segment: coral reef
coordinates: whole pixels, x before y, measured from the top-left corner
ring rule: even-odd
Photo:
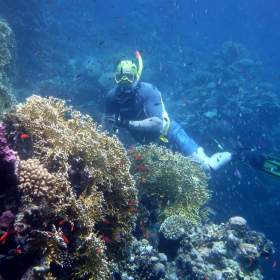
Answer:
[[[156,249],[151,246],[147,240],[143,239],[138,241],[135,239],[132,243],[130,248],[128,261],[120,263],[118,269],[115,269],[115,274],[119,275],[120,279],[127,280],[139,280],[143,279],[152,280],[160,280],[167,279],[167,257],[164,253],[159,253]]]
[[[5,131],[5,126],[1,121],[0,124],[0,161],[3,162],[10,163],[15,165],[16,159],[17,161],[16,154],[9,146],[6,138]]]
[[[226,280],[243,279],[253,280],[264,279],[261,270],[261,259],[267,259],[275,252],[272,243],[261,233],[249,230],[246,220],[241,217],[233,217],[226,223],[218,224],[206,224],[202,226],[186,227],[184,233],[180,235],[180,240],[177,244],[175,254],[173,254],[174,246],[165,246],[166,253],[159,253],[161,248],[154,247],[145,239],[133,241],[129,249],[129,254],[127,262],[122,262],[114,269],[116,277],[112,279],[134,280],[146,279],[153,280],[181,280],[185,279],[200,280],[215,280],[222,279]],[[188,223],[187,219],[181,216],[178,216],[173,219],[168,218],[162,223],[161,228],[165,227],[165,233],[171,228],[170,234],[166,234],[165,238],[172,241],[176,239],[173,233],[183,225]],[[175,225],[178,220],[177,227]]]
[[[16,185],[17,178],[16,177],[16,172],[18,161],[16,153],[10,148],[6,137],[5,126],[1,121],[0,123],[0,196],[4,196],[3,198],[5,197],[5,193],[9,190],[13,190]],[[4,204],[0,204],[0,211],[4,211],[6,209],[2,207],[5,205]]]
[[[9,220],[8,216],[14,217],[14,221],[9,223],[9,229],[0,236],[0,240],[7,240],[8,246],[1,251],[0,271],[9,280],[11,276],[6,268],[17,267],[20,260],[22,264],[18,270],[18,277],[44,277],[48,279],[58,279],[70,277],[77,279],[97,279],[104,280],[109,278],[112,261],[122,257],[123,246],[130,241],[138,204],[137,193],[132,177],[129,172],[130,166],[123,147],[116,138],[112,138],[99,130],[89,116],[84,116],[70,108],[66,107],[64,102],[58,99],[33,96],[5,116],[6,133],[10,144],[18,153],[19,159],[17,174],[17,182],[14,187],[14,197],[20,198],[14,202],[13,212],[9,213],[7,203],[1,214],[1,221]],[[1,151],[13,154],[7,147],[7,141],[2,137]],[[10,252],[15,252],[10,259]]]
[[[275,138],[275,134],[278,130],[278,124],[280,109],[280,100],[277,92],[277,88],[271,84],[266,82],[262,82],[263,70],[262,63],[254,57],[250,56],[248,51],[240,44],[233,42],[225,42],[219,51],[218,51],[209,59],[202,62],[199,66],[193,69],[178,88],[172,99],[170,99],[167,105],[170,112],[173,112],[174,118],[184,126],[188,126],[188,131],[195,131],[198,139],[204,139],[205,130],[210,135],[220,135],[223,130],[223,141],[221,141],[228,149],[232,149],[236,148],[236,137],[239,137],[238,142],[244,146],[262,146],[264,142],[269,144]],[[203,146],[214,151],[217,149],[217,143],[208,138]],[[245,134],[240,134],[240,131],[249,131]],[[252,139],[257,139],[256,143],[252,144]]]
[[[181,277],[188,276],[192,279],[249,279],[253,280],[258,279],[263,279],[259,265],[259,261],[261,257],[267,257],[274,253],[272,243],[261,233],[249,230],[245,223],[243,223],[244,219],[240,217],[230,218],[228,223],[218,225],[214,224],[209,224],[199,228],[192,228],[181,242],[181,246],[178,252],[178,257],[176,258],[177,272]]]
[[[191,159],[185,157],[178,153],[174,153],[166,148],[151,144],[153,145],[135,147],[129,151],[130,158],[132,162],[131,171],[135,176],[139,191],[139,195],[141,202],[149,208],[153,208],[157,210],[160,219],[176,214],[186,217],[193,224],[200,222],[206,218],[207,214],[204,207],[210,196],[210,192],[207,187],[207,177],[203,170]]]
[[[14,42],[14,36],[12,30],[7,23],[0,18],[0,116],[6,111],[10,108],[14,101],[14,98],[11,92],[9,77],[9,74],[12,62],[14,58],[13,55],[13,51],[15,43]]]
[[[15,149],[19,151],[19,155],[25,157],[24,152],[32,150],[34,155],[52,172],[57,172],[66,176],[69,180],[76,193],[82,197],[98,197],[102,196],[106,203],[100,203],[100,207],[105,209],[101,210],[109,220],[111,220],[116,230],[125,235],[131,231],[134,220],[134,213],[129,211],[131,201],[136,201],[136,190],[134,186],[134,182],[129,172],[129,164],[125,154],[125,150],[116,138],[109,137],[98,129],[90,117],[79,113],[68,108],[62,100],[51,98],[44,98],[37,96],[33,96],[28,98],[26,103],[18,107],[17,110],[8,117],[13,124],[11,127],[13,135],[19,135],[23,132],[28,132],[30,142],[26,140],[28,146],[21,150],[19,141],[15,141]],[[98,220],[102,220],[101,216]]]
[[[164,238],[171,240],[177,240],[184,236],[186,232],[190,229],[191,225],[189,221],[186,218],[179,215],[172,215],[164,220],[161,225],[159,232],[163,234]]]

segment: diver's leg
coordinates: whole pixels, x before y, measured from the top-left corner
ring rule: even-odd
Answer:
[[[182,127],[177,122],[173,121],[172,122],[170,129],[168,133],[168,139],[171,146],[176,150],[177,150],[185,156],[191,156],[199,147],[197,143],[190,137],[188,135]]]
[[[204,168],[209,169],[218,170],[222,166],[229,162],[232,156],[231,153],[227,152],[216,153],[209,157],[205,154],[204,149],[197,144],[185,131],[177,122],[173,121],[168,135],[170,144],[177,150],[186,156],[192,156],[196,160],[202,164]]]

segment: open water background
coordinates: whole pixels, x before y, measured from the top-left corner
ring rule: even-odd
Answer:
[[[98,83],[84,70],[88,62],[94,59],[93,71],[111,73],[119,59],[126,56],[131,58],[136,48],[142,52],[145,64],[143,79],[154,83],[161,90],[169,108],[168,102],[178,101],[178,87],[182,99],[182,91],[188,90],[185,79],[222,48],[223,43],[227,41],[237,42],[245,47],[252,58],[262,62],[262,70],[255,79],[254,83],[269,82],[280,99],[280,2],[276,0],[159,0],[79,0],[31,0],[27,1],[17,0],[0,0],[0,16],[7,20],[15,32],[17,49],[16,66],[16,73],[12,78],[17,91],[17,99],[22,100],[33,92],[38,93],[38,88],[42,88],[42,81],[51,81],[52,86],[45,87],[46,93],[71,100],[72,104],[100,119],[105,92],[105,87],[99,87]],[[211,207],[218,213],[213,217],[213,221],[224,221],[233,215],[240,215],[245,217],[252,228],[263,232],[275,243],[277,251],[275,259],[279,263],[280,233],[280,179],[275,179],[244,166],[231,166],[214,176],[211,185],[213,196]],[[268,152],[279,153],[279,137],[272,138],[262,136],[271,128],[261,126],[256,129],[252,125],[245,131],[231,130],[231,137],[246,139],[246,135],[252,130],[255,136],[244,144],[252,147],[257,146]],[[198,132],[189,122],[183,125],[197,141],[213,152],[217,147],[208,143],[213,139],[222,139],[224,135],[223,129],[217,131],[214,135],[205,129],[203,134]],[[279,268],[271,268],[271,262],[263,265],[268,279],[280,279]],[[280,125],[277,118],[279,111],[270,119],[275,131],[280,130]],[[176,118],[176,111],[170,111],[171,115]],[[185,111],[193,109],[186,105]],[[237,176],[236,167],[241,175]],[[253,82],[248,78],[248,84]],[[226,139],[223,144],[227,147]]]

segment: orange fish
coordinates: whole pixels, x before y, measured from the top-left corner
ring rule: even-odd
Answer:
[[[138,161],[142,159],[142,157],[140,153],[136,153],[134,156],[134,158],[137,162]]]
[[[67,236],[63,233],[62,232],[62,237],[65,243],[67,244],[71,243],[70,242]]]
[[[60,221],[59,221],[58,225],[60,226],[66,223],[67,222],[63,219]]]
[[[95,250],[97,255],[99,255],[103,253],[103,249],[101,248],[96,248],[96,250]]]
[[[101,240],[102,240],[106,243],[112,243],[113,240],[109,237],[105,235],[103,235],[101,236]]]
[[[128,204],[127,202],[128,206],[137,206],[138,205],[138,201],[134,199],[128,200]]]
[[[22,249],[18,246],[15,251],[17,255],[23,254],[22,253]]]
[[[112,221],[109,220],[105,218],[102,220],[102,223],[108,225],[112,225]]]
[[[24,140],[29,139],[30,136],[29,135],[25,133],[22,133],[19,135],[20,139]]]
[[[9,229],[6,233],[5,231],[4,233],[0,238],[0,243],[5,244],[8,237],[13,233],[13,229]]]
[[[137,171],[142,172],[144,172],[149,171],[149,167],[143,164],[141,164],[137,166]]]

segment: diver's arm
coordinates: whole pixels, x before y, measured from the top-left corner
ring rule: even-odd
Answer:
[[[129,121],[129,129],[134,130],[146,132],[162,133],[165,119],[164,116],[167,116],[161,96],[161,92],[150,84],[146,83],[141,83],[141,94],[144,99],[144,111],[147,117],[146,119],[135,121]]]
[[[163,120],[158,117],[151,117],[143,120],[137,121],[129,121],[128,127],[132,130],[138,131],[151,132],[155,132],[159,133],[162,131],[163,125]]]
[[[110,91],[109,91],[106,97],[105,102],[105,112],[102,120],[102,124],[103,128],[109,132],[109,133],[113,133],[115,130],[116,110],[116,105],[114,101],[115,91],[115,89],[114,89]]]

